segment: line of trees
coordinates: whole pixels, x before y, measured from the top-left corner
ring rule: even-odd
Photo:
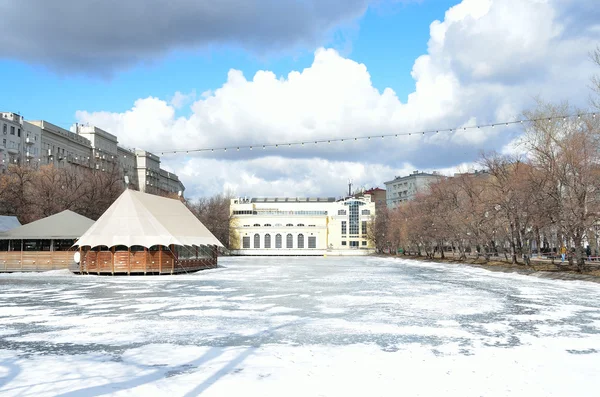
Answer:
[[[482,155],[480,162],[485,172],[459,174],[432,184],[427,192],[383,215],[387,225],[383,229],[375,220],[374,230],[380,230],[378,239],[393,248],[403,248],[432,258],[437,254],[443,258],[447,250],[464,260],[468,251],[488,259],[493,255],[503,255],[514,263],[536,252],[559,250],[564,246],[573,250],[578,268],[583,269],[586,255],[584,243],[595,245],[597,229],[600,225],[600,117],[586,116],[570,119],[551,119],[568,113],[568,105],[554,106],[542,103],[538,109],[527,114],[530,119],[544,119],[527,125],[520,144],[528,152],[525,156],[490,154]]]
[[[0,174],[0,214],[17,216],[20,222],[24,224],[49,216],[68,209],[94,220],[98,219],[101,215],[125,189],[122,173],[118,166],[107,167],[103,172],[83,167],[74,167],[57,168],[52,165],[42,166],[18,165],[9,165],[5,173]]]
[[[16,216],[23,225],[68,209],[96,221],[119,196],[125,188],[122,170],[117,166],[107,167],[102,171],[81,167],[73,167],[57,168],[52,165],[41,166],[21,165],[9,165],[5,173],[0,174],[0,214]],[[188,201],[181,199],[197,218],[228,248],[236,237],[230,226],[231,220],[229,208],[231,195],[225,194]],[[163,194],[163,196],[179,200],[178,194]]]
[[[568,114],[582,114],[587,112],[572,107],[567,103],[555,105],[538,101],[538,107],[525,113],[527,119],[536,120],[525,125],[519,145],[524,155],[503,155],[496,153],[483,154],[478,162],[484,169],[483,173],[466,173],[443,179],[431,185],[429,191],[393,210],[381,210],[372,226],[372,238],[380,248],[402,249],[431,257],[438,255],[443,259],[448,250],[463,260],[469,251],[488,260],[493,255],[503,255],[515,264],[520,260],[530,258],[532,253],[547,251],[559,253],[563,246],[570,251],[569,263],[581,271],[585,266],[587,244],[593,245],[595,255],[599,254],[597,240],[600,227],[600,114],[568,118],[559,117]],[[600,76],[591,78],[593,92],[599,95],[591,98],[592,107],[600,111]],[[590,56],[600,68],[600,46]]]

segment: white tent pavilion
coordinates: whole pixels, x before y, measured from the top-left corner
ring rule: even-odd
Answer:
[[[224,247],[215,237],[191,212],[181,201],[148,194],[132,190],[126,190],[86,232],[81,236],[76,245],[80,248],[81,256],[80,271],[84,273],[113,274],[125,273],[166,274],[195,271],[216,266],[217,247]]]

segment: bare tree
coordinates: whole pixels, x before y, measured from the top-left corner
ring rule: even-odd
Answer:
[[[232,195],[228,194],[223,194],[210,197],[199,198],[195,201],[187,203],[188,207],[196,216],[223,245],[229,248],[236,245],[236,236],[233,230],[232,222],[234,221],[230,211],[230,204]]]

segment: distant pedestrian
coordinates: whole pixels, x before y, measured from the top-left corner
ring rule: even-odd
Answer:
[[[561,253],[561,262],[564,262],[566,258],[566,256],[567,250],[565,246],[562,246],[560,251]]]
[[[588,258],[588,261],[591,261],[591,249],[589,245],[587,245],[586,250],[586,254]]]

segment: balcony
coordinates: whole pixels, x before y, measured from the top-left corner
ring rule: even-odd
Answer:
[[[19,153],[19,149],[17,148],[11,147],[13,148],[8,148],[7,151],[9,154],[17,154]]]
[[[35,156],[28,151],[27,153],[26,151],[26,157],[28,158],[32,158]]]
[[[28,145],[33,145],[36,143],[29,137],[28,136],[25,140],[25,143]]]

